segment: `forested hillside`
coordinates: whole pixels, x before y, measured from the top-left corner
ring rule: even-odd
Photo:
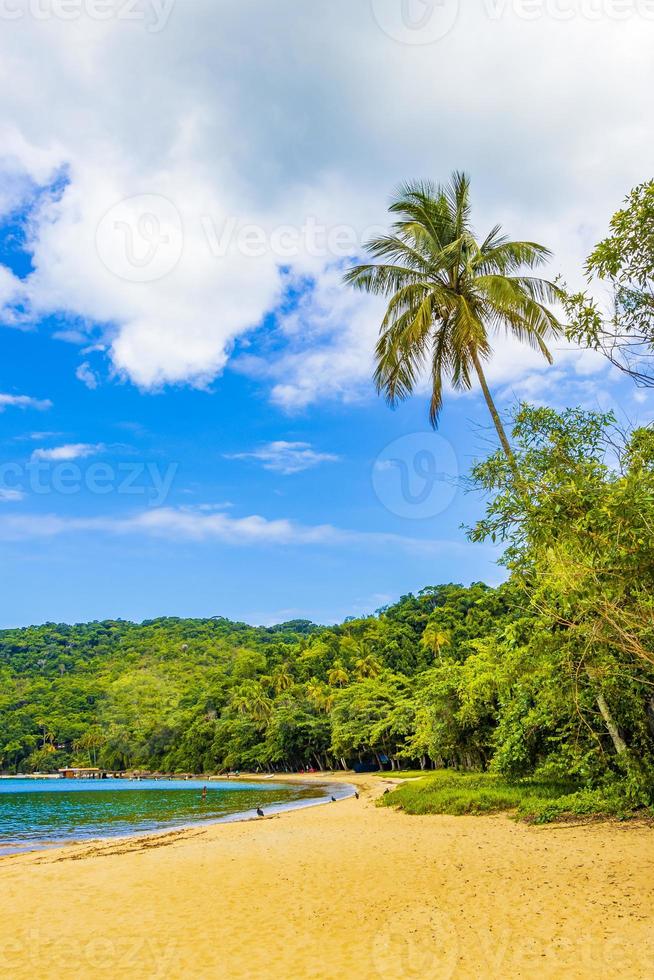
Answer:
[[[371,617],[326,629],[301,620],[270,628],[255,628],[218,617],[206,620],[163,619],[139,624],[114,621],[72,626],[52,625],[0,632],[2,765],[8,770],[48,770],[70,761],[101,764],[110,768],[134,767],[191,770],[270,767],[337,766],[361,759],[427,759],[454,764],[485,764],[490,749],[477,737],[470,744],[452,731],[440,747],[425,728],[423,687],[465,663],[481,637],[491,638],[511,619],[508,590],[450,585],[426,589]]]

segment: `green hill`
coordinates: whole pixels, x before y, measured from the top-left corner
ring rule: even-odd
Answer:
[[[326,628],[301,620],[266,628],[249,626],[219,617],[203,620],[167,618],[136,624],[118,620],[75,625],[52,624],[0,632],[0,763],[6,771],[48,771],[70,762],[97,763],[109,768],[139,768],[194,771],[230,768],[298,768],[375,760],[380,758],[416,760],[431,753],[415,743],[421,688],[436,671],[456,669],[466,662],[478,640],[495,635],[511,618],[506,592],[478,584],[468,588],[452,585],[426,589],[417,596],[410,595],[372,617]],[[480,744],[453,746],[446,759],[453,764],[483,762],[489,751]],[[436,626],[446,638],[435,648],[426,642]],[[431,759],[439,762],[446,757],[440,752]]]

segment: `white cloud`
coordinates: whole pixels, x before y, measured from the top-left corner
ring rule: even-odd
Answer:
[[[33,318],[55,312],[75,315],[78,341],[86,324],[104,324],[112,369],[146,389],[179,382],[207,386],[228,364],[234,343],[279,306],[285,279],[281,267],[315,278],[315,288],[295,319],[281,325],[282,345],[263,360],[240,364],[271,387],[273,402],[291,411],[325,398],[352,399],[369,390],[371,348],[379,321],[379,304],[341,288],[334,247],[309,241],[305,229],[311,220],[329,231],[347,223],[358,240],[369,226],[386,222],[387,197],[399,180],[414,176],[446,177],[455,166],[473,174],[476,218],[480,232],[499,220],[513,236],[539,239],[556,250],[553,272],[562,270],[573,283],[584,258],[629,187],[650,174],[654,135],[648,123],[654,70],[651,54],[654,23],[642,16],[582,17],[582,6],[565,22],[552,15],[520,18],[513,4],[465,4],[446,38],[423,46],[410,27],[397,40],[397,17],[387,22],[388,4],[336,0],[324,5],[238,0],[178,0],[165,29],[152,33],[142,21],[29,19],[5,23],[0,40],[0,60],[9,82],[1,90],[0,212],[8,211],[64,167],[70,179],[62,195],[44,196],[29,225],[35,272],[24,284],[0,269],[0,308],[6,321],[22,317],[15,304],[25,300]],[[491,367],[499,384],[534,372],[533,354],[508,343]],[[242,237],[220,241],[229,219],[260,229],[265,248],[257,257],[247,253]],[[165,275],[142,282],[148,250],[167,239],[155,262],[165,261]],[[289,225],[299,241],[289,253],[279,229]],[[165,202],[142,213],[143,196]],[[96,247],[99,226],[111,233]],[[57,102],[41,98],[42,92],[57,92]]]
[[[46,538],[84,532],[131,535],[200,542],[220,542],[230,546],[291,546],[360,547],[403,550],[416,555],[462,554],[472,547],[464,542],[408,537],[391,533],[363,532],[341,529],[332,525],[303,525],[287,518],[270,520],[257,514],[238,518],[223,513],[207,512],[197,508],[158,508],[140,512],[128,518],[114,517],[73,518],[54,515],[0,515],[0,539],[10,541]]]
[[[0,502],[17,502],[24,499],[25,495],[22,491],[14,489],[0,488]]]
[[[235,369],[253,377],[262,379],[271,384],[271,400],[285,410],[293,412],[325,399],[334,399],[353,403],[372,391],[373,352],[382,312],[383,302],[343,288],[341,266],[330,265],[302,293],[293,312],[278,317],[278,331],[284,341],[282,352],[273,358],[265,355],[244,355],[234,362]]]
[[[20,313],[14,312],[13,307],[24,295],[24,287],[20,280],[8,269],[0,264],[0,322],[9,325],[19,324],[21,320]],[[0,170],[0,216],[2,213],[2,175]]]
[[[52,402],[47,399],[39,399],[25,395],[13,395],[4,393],[0,393],[0,413],[9,407],[14,407],[22,409],[34,409],[40,411],[49,410],[52,406]]]
[[[61,437],[64,433],[53,431],[35,431],[14,437],[18,441],[41,441],[52,438]]]
[[[309,443],[301,442],[273,441],[253,451],[225,455],[230,459],[251,459],[260,462],[264,469],[280,473],[284,475],[291,475],[317,466],[323,463],[339,461],[339,457],[331,453],[319,452],[313,449]]]
[[[79,329],[69,328],[56,330],[53,334],[53,338],[63,342],[78,346],[85,344],[88,338],[86,334]]]
[[[71,461],[96,455],[104,450],[104,444],[99,444],[73,443],[51,448],[40,448],[33,451],[31,458],[34,461],[49,461],[54,462]]]
[[[78,380],[85,384],[85,386],[91,390],[95,390],[99,385],[99,379],[96,373],[92,369],[88,362],[84,362],[79,365],[75,373]]]

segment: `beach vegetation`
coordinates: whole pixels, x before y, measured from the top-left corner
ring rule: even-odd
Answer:
[[[623,820],[637,817],[649,819],[654,818],[654,808],[631,804],[614,784],[592,789],[579,789],[575,781],[538,776],[513,779],[490,773],[467,774],[451,771],[439,771],[420,778],[410,777],[394,791],[379,797],[379,805],[399,808],[410,814],[423,814],[475,815],[508,812],[521,819],[538,824],[559,821],[584,821],[589,819],[612,818]]]

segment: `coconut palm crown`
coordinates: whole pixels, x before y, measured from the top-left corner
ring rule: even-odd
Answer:
[[[476,374],[509,464],[516,468],[510,445],[486,381],[483,365],[492,356],[491,335],[504,330],[540,350],[551,364],[552,358],[544,340],[559,333],[562,325],[545,305],[562,298],[555,284],[527,273],[545,263],[552,253],[534,242],[510,241],[496,225],[481,243],[475,238],[470,221],[470,180],[464,173],[455,173],[446,187],[428,182],[411,182],[401,186],[389,210],[396,218],[388,234],[367,243],[366,249],[377,262],[355,266],[346,274],[345,281],[360,290],[389,298],[377,345],[375,382],[392,406],[409,396],[428,371],[431,379],[430,421],[435,427],[442,407],[444,386],[449,381],[455,389],[469,389]]]

